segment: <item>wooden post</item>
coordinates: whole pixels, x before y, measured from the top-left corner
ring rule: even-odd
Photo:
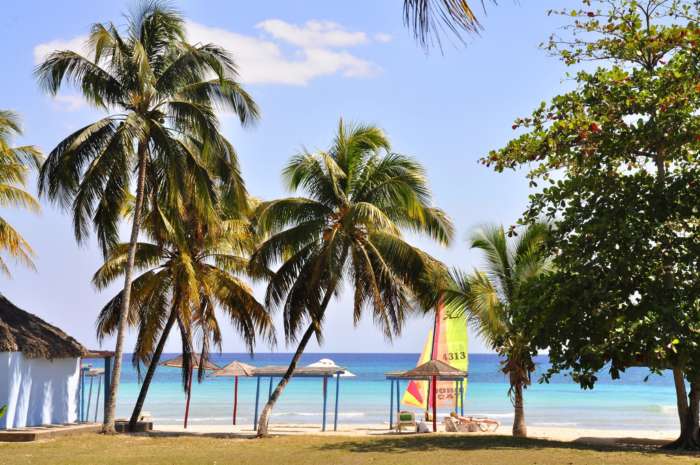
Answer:
[[[338,419],[339,397],[339,393],[340,373],[339,371],[336,375],[336,387],[335,402],[334,423],[334,431],[337,431]]]
[[[327,395],[327,382],[328,378],[324,374],[323,379],[323,405],[322,426],[322,431],[325,432],[326,430],[326,417]]]
[[[184,421],[184,428],[186,429],[188,425],[188,419],[190,403],[191,394],[191,390],[193,374],[193,368],[191,368],[191,371],[190,376],[188,381],[187,394],[186,407]]]
[[[460,380],[460,404],[461,402],[460,413],[463,417],[464,415],[464,379]]]
[[[234,384],[234,398],[233,417],[233,425],[236,425],[237,407],[238,387],[238,375],[233,378],[235,379]]]
[[[437,432],[437,424],[436,411],[437,413],[436,404],[437,397],[436,393],[437,389],[436,390],[437,385],[436,384],[437,380],[436,376],[433,376],[432,382],[433,388],[432,392],[433,414],[433,432]]]

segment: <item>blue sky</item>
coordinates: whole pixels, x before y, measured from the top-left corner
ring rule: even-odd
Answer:
[[[223,129],[238,151],[249,192],[267,200],[286,194],[279,175],[286,160],[302,147],[323,149],[330,143],[339,118],[377,124],[389,134],[394,151],[414,156],[426,166],[436,203],[448,212],[458,229],[455,243],[447,250],[419,240],[427,250],[450,265],[470,269],[479,264],[478,256],[466,250],[466,235],[477,225],[493,222],[511,225],[524,209],[529,191],[524,172],[497,174],[477,163],[480,156],[505,144],[515,134],[511,128],[514,118],[528,114],[537,104],[567,88],[562,64],[537,47],[562,21],[546,15],[546,9],[580,4],[575,0],[502,1],[498,7],[489,7],[481,36],[470,38],[466,47],[446,45],[443,55],[437,49],[426,55],[403,26],[401,0],[339,2],[315,1],[209,2],[177,1],[188,21],[191,40],[211,41],[227,47],[238,61],[242,79],[262,109],[262,119],[256,127],[242,130],[231,116],[222,115]],[[54,100],[41,92],[32,76],[33,68],[45,53],[56,48],[77,48],[92,23],[108,21],[123,24],[122,15],[134,2],[40,1],[7,3],[0,18],[0,43],[4,44],[4,63],[0,78],[0,108],[14,110],[22,115],[25,134],[17,143],[36,144],[47,153],[66,135],[100,115],[86,106],[75,92],[67,91]],[[94,239],[81,247],[74,242],[70,217],[42,198],[42,215],[6,210],[1,213],[24,234],[37,253],[37,272],[13,267],[13,279],[0,278],[0,291],[21,307],[56,324],[88,346],[96,347],[94,323],[98,310],[118,289],[96,292],[89,279],[102,261]],[[311,345],[309,351],[348,352],[419,352],[431,323],[429,317],[411,319],[401,336],[389,344],[367,317],[354,329],[349,295],[331,304],[324,346]],[[224,352],[243,350],[240,340],[225,324]],[[472,336],[471,352],[485,352],[482,343]],[[166,350],[178,350],[177,340],[172,336]],[[112,341],[106,340],[103,347],[112,348]],[[282,344],[277,350],[288,351]]]

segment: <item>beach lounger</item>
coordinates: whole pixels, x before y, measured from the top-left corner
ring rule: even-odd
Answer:
[[[495,432],[500,426],[500,422],[494,419],[483,417],[469,417],[459,416],[453,413],[450,416],[445,418],[445,423],[446,431],[451,432]]]
[[[414,429],[414,431],[417,431],[416,419],[414,413],[410,411],[400,411],[398,414],[396,427],[398,432],[401,433],[403,429],[409,427]]]

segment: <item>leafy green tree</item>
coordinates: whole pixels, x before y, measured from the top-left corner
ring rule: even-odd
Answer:
[[[431,197],[423,167],[410,158],[390,152],[389,139],[375,126],[347,125],[341,119],[336,137],[329,150],[313,153],[303,152],[293,157],[283,172],[290,190],[304,190],[308,196],[287,198],[263,203],[258,212],[258,226],[268,237],[255,252],[251,260],[254,267],[266,269],[279,265],[269,281],[265,298],[268,307],[281,305],[284,312],[285,334],[288,342],[296,341],[299,333],[305,328],[289,367],[263,409],[258,426],[258,436],[267,435],[270,412],[293,374],[299,359],[314,333],[320,342],[326,310],[332,298],[340,294],[343,281],[348,281],[354,292],[354,321],[359,322],[365,308],[369,309],[387,339],[400,331],[408,311],[416,306],[416,297],[428,298],[429,283],[421,278],[440,267],[431,257],[405,240],[402,231],[424,234],[445,245],[453,235],[453,225],[444,213],[431,205]]]
[[[525,309],[530,303],[527,289],[528,283],[552,271],[552,260],[546,246],[550,226],[544,223],[534,223],[517,236],[510,244],[503,227],[486,227],[475,232],[470,239],[471,247],[482,251],[485,261],[485,267],[470,274],[457,270],[452,271],[452,285],[442,292],[446,311],[450,313],[467,314],[468,320],[485,342],[503,359],[502,370],[508,377],[510,385],[509,393],[514,406],[513,437],[527,437],[527,430],[525,420],[523,391],[531,382],[531,375],[535,368],[533,357],[537,354],[534,333],[525,320],[532,312]]]
[[[17,206],[39,212],[39,205],[32,195],[24,190],[27,175],[30,169],[39,169],[43,158],[35,146],[25,146],[13,147],[11,139],[15,136],[22,135],[18,116],[10,111],[0,110],[0,207]],[[32,268],[34,267],[32,257],[35,253],[26,241],[4,218],[0,217],[0,250],[6,253],[11,257]],[[0,256],[0,271],[10,277],[9,268],[4,259]]]
[[[546,47],[570,66],[596,61],[600,67],[585,66],[574,75],[575,89],[540,105],[529,117],[517,120],[514,128],[524,128],[524,133],[482,160],[499,171],[528,165],[532,186],[544,183],[532,197],[523,219],[527,224],[545,215],[554,222],[553,244],[557,272],[533,289],[532,295],[544,320],[538,346],[549,349],[554,370],[570,370],[583,387],[594,387],[597,371],[608,365],[613,378],[629,366],[648,366],[654,371],[673,369],[681,431],[679,439],[669,447],[696,448],[700,445],[699,413],[700,393],[700,326],[700,284],[697,258],[700,252],[697,182],[700,176],[697,154],[700,147],[700,87],[696,78],[700,71],[698,3],[685,1],[583,0],[583,9],[559,12],[573,18],[568,37],[553,36]],[[684,380],[690,383],[689,394]]]
[[[191,201],[166,215],[161,207],[146,214],[144,220],[144,230],[153,242],[138,242],[134,268],[144,272],[133,281],[128,323],[138,328],[137,342],[133,354],[133,363],[140,372],[141,363],[148,366],[130,421],[130,429],[136,425],[167,339],[176,322],[183,342],[183,388],[189,390],[193,353],[193,335],[198,335],[201,349],[198,376],[200,383],[204,374],[203,363],[208,357],[212,343],[221,350],[221,332],[215,309],[220,308],[241,336],[252,354],[257,334],[261,334],[271,343],[274,339],[273,326],[268,312],[254,297],[252,291],[242,279],[248,272],[248,257],[256,242],[249,222],[245,217],[221,218],[210,222],[199,214]],[[92,280],[101,290],[124,275],[128,256],[129,244],[115,246]],[[122,290],[106,304],[99,315],[97,328],[100,339],[117,331],[123,296]]]
[[[229,190],[227,194],[244,203],[246,196],[233,147],[219,132],[214,105],[234,111],[245,125],[257,119],[258,111],[252,99],[238,84],[235,64],[227,51],[213,44],[190,45],[185,40],[184,21],[178,12],[159,2],[147,2],[134,14],[127,17],[127,30],[121,31],[111,23],[93,25],[87,44],[91,50],[89,57],[67,50],[53,52],[35,71],[42,87],[54,95],[66,84],[75,84],[89,103],[111,114],[71,134],[53,149],[40,173],[39,190],[64,208],[72,211],[75,235],[78,241],[84,241],[92,224],[105,254],[118,240],[118,226],[121,213],[130,196],[130,184],[134,172],[136,189],[133,218],[124,276],[124,293],[117,332],[114,370],[105,418],[105,431],[113,431],[115,405],[121,371],[121,359],[130,299],[131,284],[144,202],[158,186],[175,196],[186,189],[195,189],[199,202],[212,204],[212,179],[219,178]],[[206,141],[208,149],[200,150]]]

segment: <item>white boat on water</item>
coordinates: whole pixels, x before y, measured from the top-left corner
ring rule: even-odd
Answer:
[[[323,358],[307,366],[311,368],[321,367],[328,368],[336,367],[341,368],[332,360],[327,358]],[[355,377],[356,375],[347,370],[343,370],[340,376],[343,377]]]

